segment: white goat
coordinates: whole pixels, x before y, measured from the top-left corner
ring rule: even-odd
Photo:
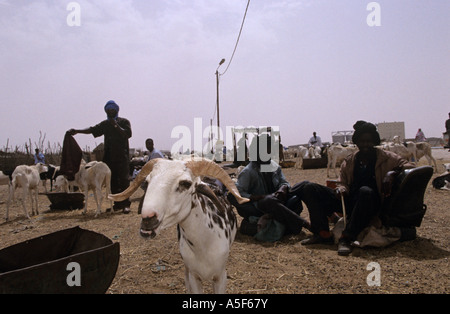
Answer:
[[[285,159],[289,159],[294,158],[295,162],[294,168],[298,169],[302,169],[303,165],[303,159],[307,158],[308,156],[308,150],[307,148],[303,146],[298,146],[300,147],[290,147],[285,153]]]
[[[321,158],[321,148],[317,146],[310,146],[308,149],[308,157],[313,159],[317,158]]]
[[[416,162],[418,162],[424,155],[431,167],[433,161],[433,163],[435,168],[435,172],[438,172],[437,165],[435,158],[432,155],[432,150],[431,145],[427,142],[418,142],[414,144],[416,148],[414,157]]]
[[[225,171],[212,161],[200,158],[195,159],[170,161],[162,159],[153,159],[146,164],[127,190],[122,193],[109,196],[115,201],[120,201],[129,197],[136,191],[144,180],[149,183],[143,201],[142,209],[141,236],[154,238],[161,230],[179,224],[179,249],[185,265],[185,281],[187,293],[203,293],[202,281],[213,281],[213,293],[226,293],[226,265],[231,247],[237,230],[236,218],[231,206],[225,196],[216,194],[201,180],[201,176],[213,177],[221,181],[236,198],[240,204],[250,200],[241,197],[234,183]]]
[[[413,152],[415,151],[415,147],[413,148],[411,144],[409,148],[402,144],[394,143],[385,143],[383,147],[385,150],[390,151],[398,155],[407,160],[412,160],[413,156]],[[412,144],[415,146],[413,142]]]
[[[447,163],[443,164],[444,168],[444,173],[450,173],[450,163]]]
[[[110,195],[111,172],[110,168],[104,162],[96,161],[92,161],[88,163],[82,160],[79,171],[75,175],[75,180],[69,182],[64,176],[58,176],[55,181],[55,190],[58,191],[62,190],[67,193],[69,192],[69,187],[77,186],[85,193],[85,205],[83,214],[86,214],[87,210],[87,203],[89,190],[93,191],[94,198],[96,202],[97,208],[95,216],[96,218],[101,212],[101,207],[103,200],[102,188],[106,187],[106,198],[109,193]],[[111,200],[110,201],[111,209],[113,205]]]
[[[339,143],[334,143],[327,148],[327,155],[328,159],[327,168],[327,177],[330,177],[329,173],[330,167],[333,168],[336,177],[338,177],[338,174],[336,169],[336,165],[337,163],[341,163],[347,156],[357,151],[358,150],[357,146],[353,144],[349,144],[349,145],[345,147],[343,146]]]
[[[63,175],[60,175],[56,177],[54,185],[54,191],[57,192],[64,192],[66,193],[73,192],[73,188],[68,188],[70,187],[70,183],[69,182]]]
[[[413,161],[417,163],[421,158],[425,156],[430,166],[434,165],[435,172],[437,172],[437,165],[436,161],[432,155],[432,151],[430,143],[425,142],[419,142],[415,143],[410,141],[403,143],[402,144],[398,136],[393,136],[393,143],[386,143],[384,146],[385,149],[393,152],[410,161],[415,160]]]
[[[98,161],[93,161],[84,165],[84,161],[80,166],[79,172],[75,174],[75,180],[78,186],[84,191],[85,195],[85,202],[84,215],[87,211],[87,207],[88,191],[92,189],[97,206],[97,210],[95,216],[96,218],[101,212],[101,205],[103,200],[102,187],[105,186],[106,190],[105,198],[110,194],[111,178],[111,171],[105,162]],[[110,201],[111,211],[113,206],[112,201]]]
[[[38,187],[40,180],[40,173],[48,171],[47,167],[40,163],[30,166],[24,165],[20,165],[16,167],[12,174],[12,179],[11,181],[6,213],[5,219],[9,221],[9,211],[11,200],[14,199],[15,190],[21,186],[23,193],[21,201],[23,206],[24,213],[27,218],[30,219],[25,202],[29,195],[30,196],[31,202],[32,215],[36,214],[37,215],[39,214],[38,209]]]

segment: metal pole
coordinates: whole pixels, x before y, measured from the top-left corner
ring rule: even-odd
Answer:
[[[216,99],[217,105],[217,121],[218,131],[217,129],[218,135],[218,142],[220,139],[220,124],[219,105],[219,74],[218,70],[221,65],[225,62],[225,59],[221,59],[218,66],[216,70],[216,89],[217,101]]]
[[[218,136],[218,140],[220,140],[220,131],[219,133],[220,127],[220,123],[219,106],[219,74],[217,69],[216,71],[216,90],[217,98],[216,102],[217,106],[217,123],[218,131],[217,129]]]

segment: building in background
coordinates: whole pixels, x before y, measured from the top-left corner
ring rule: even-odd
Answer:
[[[384,122],[376,124],[380,135],[380,138],[384,141],[392,141],[394,136],[399,136],[401,141],[405,140],[405,122]],[[332,131],[332,143],[340,143],[342,144],[351,142],[354,131],[353,130],[349,131]]]
[[[338,143],[342,144],[351,142],[354,131],[353,130],[351,131],[338,131],[332,132],[332,143]]]
[[[405,140],[405,123],[403,122],[383,122],[377,124],[378,131],[380,135],[380,138],[385,141],[392,141],[393,137],[395,136],[399,136],[401,142]]]

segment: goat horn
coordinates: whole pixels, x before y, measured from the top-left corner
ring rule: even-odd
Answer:
[[[154,165],[158,162],[158,157],[157,159],[153,159],[147,162],[141,169],[141,170],[136,177],[130,184],[130,185],[127,189],[120,193],[116,194],[112,194],[108,195],[108,198],[114,201],[119,202],[117,201],[122,201],[128,198],[139,188],[141,184],[151,172],[153,169]]]
[[[247,203],[249,199],[242,197],[239,192],[236,186],[227,173],[219,166],[215,163],[209,160],[205,159],[194,159],[186,162],[186,166],[190,169],[195,176],[208,176],[213,177],[221,181],[225,186],[235,197],[239,204]]]

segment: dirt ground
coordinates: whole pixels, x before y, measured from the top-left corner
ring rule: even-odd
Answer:
[[[295,236],[286,237],[275,243],[261,243],[250,237],[238,233],[232,248],[227,266],[228,278],[227,293],[240,294],[273,294],[360,293],[364,294],[423,293],[427,294],[450,293],[450,229],[450,192],[433,189],[431,179],[424,198],[428,208],[421,226],[417,230],[418,238],[412,241],[394,244],[386,248],[355,248],[349,257],[337,256],[336,245],[301,246],[300,241],[311,234],[307,231]],[[121,255],[117,273],[107,293],[114,294],[158,293],[177,294],[185,293],[184,276],[184,266],[178,248],[175,226],[164,231],[154,239],[142,239],[139,234],[140,217],[136,214],[141,190],[133,196],[132,212],[127,215],[120,213],[111,214],[103,212],[110,205],[104,201],[102,214],[95,219],[95,201],[90,197],[88,214],[83,215],[82,210],[66,211],[49,211],[49,199],[44,195],[39,196],[40,214],[29,220],[24,217],[22,209],[17,201],[10,210],[10,221],[4,221],[7,197],[6,186],[0,186],[0,249],[49,233],[75,226],[101,233],[120,243]],[[286,167],[283,171],[291,184],[306,180],[326,184],[326,169],[300,170]],[[373,269],[367,267],[372,261],[380,265],[381,282],[379,286],[368,286],[367,279]],[[443,171],[442,163],[450,163],[450,153],[441,149],[434,152],[439,168],[432,179]],[[428,164],[423,157],[419,165]],[[211,288],[207,285],[205,293],[211,292]],[[301,215],[308,218],[306,209]]]

